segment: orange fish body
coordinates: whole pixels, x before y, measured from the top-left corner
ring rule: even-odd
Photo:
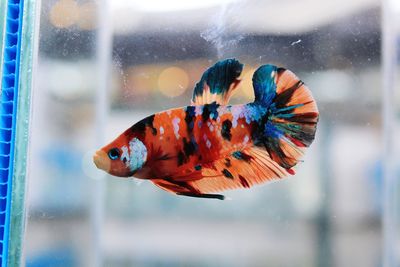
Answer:
[[[156,185],[165,190],[176,194],[196,197],[224,199],[222,195],[212,193],[228,189],[245,188],[270,180],[281,178],[294,173],[292,168],[299,160],[314,138],[318,116],[318,112],[315,102],[306,86],[290,71],[270,65],[261,66],[252,77],[256,100],[252,103],[232,106],[227,105],[230,96],[239,83],[238,79],[243,66],[237,60],[229,59],[217,63],[205,72],[195,89],[191,105],[154,114],[140,121],[127,130],[108,145],[96,152],[94,162],[100,168],[114,175],[127,177],[131,176],[152,181]]]

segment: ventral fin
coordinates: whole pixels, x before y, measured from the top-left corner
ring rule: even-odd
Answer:
[[[240,82],[238,78],[242,72],[243,66],[238,60],[234,59],[225,59],[227,60],[220,61],[205,71],[200,81],[196,84],[191,102],[192,105],[201,105],[210,104],[214,102],[221,105],[226,105],[228,102],[233,92]]]

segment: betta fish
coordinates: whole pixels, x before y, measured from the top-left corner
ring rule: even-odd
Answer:
[[[262,65],[254,72],[252,80],[255,98],[250,104],[228,105],[229,98],[240,82],[239,77],[244,66],[237,59],[227,59],[217,63],[204,72],[200,80],[195,86],[191,105],[159,112],[142,119],[124,132],[113,141],[96,152],[93,159],[96,166],[114,176],[131,177],[148,180],[164,190],[179,195],[194,197],[224,199],[224,196],[216,193],[227,189],[246,188],[272,180],[295,174],[293,168],[299,161],[314,139],[319,115],[316,104],[308,88],[294,73],[286,69],[272,65]]]

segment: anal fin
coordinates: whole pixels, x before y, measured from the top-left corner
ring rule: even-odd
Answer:
[[[230,189],[245,188],[249,188],[257,184],[261,184],[271,180],[279,179],[294,173],[293,169],[285,169],[276,162],[269,156],[267,151],[257,147],[252,147],[239,151],[235,151],[230,155],[213,162],[209,167],[203,167],[202,172],[203,178],[188,182],[193,188],[202,193],[208,193],[217,192]]]
[[[202,165],[201,171],[192,172],[185,175],[179,174],[172,176],[167,179],[155,179],[151,180],[155,185],[169,192],[179,195],[194,197],[223,199],[223,196],[210,193],[218,192],[230,189],[245,188],[249,188],[257,184],[261,184],[271,180],[280,179],[286,176],[295,174],[293,170],[284,168],[271,158],[267,151],[258,147],[249,147],[239,151],[233,151],[232,153],[210,163]]]

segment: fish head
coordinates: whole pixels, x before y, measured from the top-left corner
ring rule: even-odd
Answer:
[[[93,160],[97,168],[101,169],[112,175],[122,177],[129,177],[133,175],[140,169],[141,169],[146,162],[147,158],[147,149],[143,142],[136,137],[129,137],[124,135],[120,135],[117,139],[94,153]]]

